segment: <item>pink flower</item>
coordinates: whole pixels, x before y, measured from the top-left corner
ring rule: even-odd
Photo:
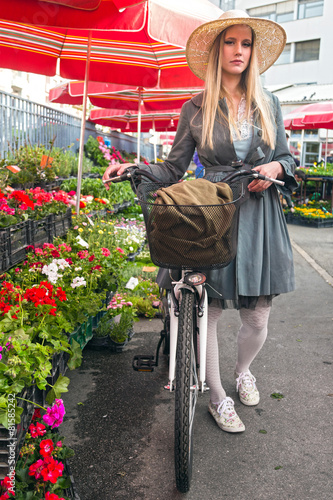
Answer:
[[[64,415],[65,415],[65,410],[62,399],[56,399],[54,405],[51,407],[47,408],[47,414],[43,416],[43,420],[44,420],[46,424],[50,425],[52,428],[57,427],[62,423]]]
[[[103,256],[107,257],[110,256],[111,253],[109,249],[107,248],[101,248],[101,249]]]
[[[118,247],[116,249],[119,253],[123,254],[124,252],[124,250]]]

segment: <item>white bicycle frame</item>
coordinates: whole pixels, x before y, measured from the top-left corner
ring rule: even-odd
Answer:
[[[203,393],[205,389],[206,367],[207,333],[208,311],[208,300],[205,285],[197,285],[190,286],[184,282],[185,271],[182,271],[182,278],[178,281],[172,281],[173,291],[178,302],[179,301],[180,295],[180,290],[186,288],[190,290],[194,293],[197,292],[201,300],[203,292],[204,293],[203,310],[202,315],[198,316],[198,310],[196,311],[197,317],[197,324],[199,331],[199,348],[200,356],[199,379],[199,389]],[[178,334],[178,317],[175,313],[175,307],[171,298],[168,303],[170,318],[170,346],[169,369],[169,390],[172,391],[174,387],[176,360],[176,354]]]

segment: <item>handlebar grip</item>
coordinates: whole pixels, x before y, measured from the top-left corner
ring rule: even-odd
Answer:
[[[277,184],[281,186],[284,186],[285,184],[285,182],[280,180],[271,178],[262,174],[261,174],[258,172],[253,171],[253,176],[256,178]]]
[[[130,179],[132,176],[133,175],[129,172],[126,172],[121,175],[101,181],[105,184],[110,183],[114,183],[123,182]]]

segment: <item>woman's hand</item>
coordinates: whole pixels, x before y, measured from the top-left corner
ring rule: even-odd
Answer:
[[[280,163],[276,161],[274,161],[267,164],[264,164],[253,168],[252,170],[258,171],[260,173],[271,178],[276,179],[284,179],[284,170]],[[258,179],[254,179],[248,186],[248,190],[251,192],[261,192],[267,189],[272,183],[272,182],[262,180]]]
[[[107,180],[110,178],[123,174],[126,169],[133,166],[137,165],[133,163],[125,163],[121,164],[118,162],[106,168],[102,178],[103,181]],[[109,190],[109,185],[104,183],[106,190]]]

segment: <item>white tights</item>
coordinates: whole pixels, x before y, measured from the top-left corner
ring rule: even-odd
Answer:
[[[238,353],[236,367],[236,372],[239,373],[249,370],[250,365],[262,347],[267,337],[267,325],[271,307],[266,302],[265,297],[260,297],[255,309],[248,309],[244,308],[240,309],[240,316],[242,324],[239,330],[237,338]],[[210,398],[213,403],[221,402],[227,396],[221,382],[219,366],[219,357],[217,337],[217,323],[222,313],[222,310],[219,305],[214,304],[208,307],[207,355],[206,376],[206,380],[207,384],[210,389]]]

